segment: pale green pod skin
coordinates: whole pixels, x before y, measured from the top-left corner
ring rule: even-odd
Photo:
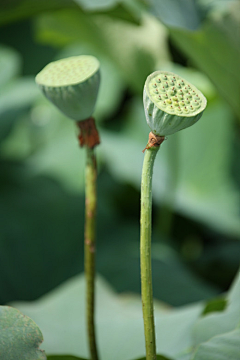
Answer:
[[[147,123],[151,130],[156,135],[161,136],[170,135],[178,131],[186,128],[196,123],[200,119],[207,104],[207,101],[203,94],[194,86],[184,79],[174,73],[165,71],[156,71],[148,76],[144,86],[143,97],[144,109]]]
[[[81,55],[67,58],[50,63],[36,76],[36,82],[46,97],[62,112],[68,117],[76,121],[79,121],[87,119],[93,114],[97,98],[100,81],[99,61],[95,57],[87,55]]]

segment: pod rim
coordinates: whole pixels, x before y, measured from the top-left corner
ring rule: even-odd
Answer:
[[[43,86],[56,88],[81,84],[92,77],[93,75],[99,71],[100,65],[99,60],[95,57],[91,55],[80,55],[78,56],[73,56],[51,62],[48,64],[36,75],[35,80],[38,85]],[[75,75],[71,74],[72,78],[70,81],[68,79],[64,80],[62,79],[54,84],[51,79],[54,73],[55,77],[58,73],[61,79],[62,74],[61,65],[71,65],[71,61],[73,64],[75,60],[89,61],[90,65],[90,69],[89,69],[83,74],[78,70]],[[76,80],[72,80],[74,75]]]
[[[193,117],[204,111],[207,105],[207,100],[200,90],[196,88],[193,84],[188,81],[181,76],[172,72],[166,71],[157,70],[149,75],[146,80],[145,83],[144,88],[148,96],[157,108],[166,113],[172,116],[187,117]],[[170,112],[166,109],[162,107],[161,108],[159,104],[153,97],[149,91],[149,83],[157,74],[161,74],[173,76],[177,76],[182,80],[183,80],[186,85],[190,85],[191,87],[196,93],[201,95],[202,101],[200,108],[193,112],[189,114],[189,113],[184,114],[186,113],[181,114],[176,112]]]

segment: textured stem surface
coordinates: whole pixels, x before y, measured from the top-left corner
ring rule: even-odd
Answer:
[[[91,357],[91,360],[97,360],[99,359],[97,351],[95,331],[94,314],[94,306],[95,298],[94,294],[95,262],[95,229],[96,199],[96,179],[97,177],[96,160],[94,149],[87,147],[86,148],[87,157],[86,162],[85,185],[85,257],[84,264],[85,268],[86,286],[86,290],[87,320],[87,324],[88,338]]]
[[[152,281],[151,256],[151,238],[152,204],[152,180],[154,160],[159,149],[159,146],[146,149],[145,154],[142,172],[141,195],[141,224],[140,247],[141,277],[141,283],[142,303],[144,324],[146,355],[146,360],[156,360],[156,351],[155,334],[154,315],[153,302]]]

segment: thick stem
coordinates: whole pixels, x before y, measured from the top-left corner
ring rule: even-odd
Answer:
[[[81,146],[86,148],[85,188],[85,239],[84,264],[86,283],[86,308],[87,330],[89,347],[91,358],[91,360],[99,360],[96,342],[95,327],[95,317],[94,313],[95,307],[95,223],[97,199],[96,188],[97,172],[95,151],[94,147],[100,143],[98,132],[93,118],[86,119],[88,120],[81,121],[77,124],[80,129],[79,141]]]
[[[95,294],[94,290],[95,280],[94,282],[95,274],[95,226],[96,202],[96,180],[97,176],[96,163],[96,159],[95,154],[93,149],[86,147],[87,158],[86,161],[85,188],[85,258],[84,262],[86,282],[86,295],[87,317],[87,326],[89,346],[91,356],[91,360],[98,360],[98,355],[97,351],[95,331],[94,312]]]
[[[151,249],[152,205],[152,180],[154,161],[160,145],[164,138],[165,137],[159,137],[159,141],[152,145],[149,136],[149,143],[145,150],[145,154],[142,172],[141,195],[141,214],[140,249],[141,279],[142,304],[144,324],[146,355],[146,360],[156,360],[156,350],[155,333],[154,316],[153,301],[152,280],[151,257]]]

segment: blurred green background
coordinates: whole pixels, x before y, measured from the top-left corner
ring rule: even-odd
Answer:
[[[168,137],[161,147],[155,164],[153,183],[153,239],[152,248],[154,297],[171,305],[178,306],[214,297],[228,289],[239,267],[240,241],[240,43],[239,29],[240,9],[238,1],[197,0],[181,1],[52,0],[5,0],[0,3],[0,231],[0,304],[15,300],[34,300],[83,270],[84,188],[85,151],[78,147],[76,125],[61,114],[42,95],[34,82],[34,77],[48,62],[64,57],[81,54],[92,54],[100,59],[102,80],[95,115],[101,138],[101,145],[96,149],[99,162],[97,240],[97,270],[118,293],[129,292],[140,293],[139,240],[140,181],[143,158],[142,152],[147,142],[149,129],[145,121],[142,100],[143,85],[147,76],[156,69],[173,71],[190,81],[204,93],[209,103],[201,120],[191,128]]]

